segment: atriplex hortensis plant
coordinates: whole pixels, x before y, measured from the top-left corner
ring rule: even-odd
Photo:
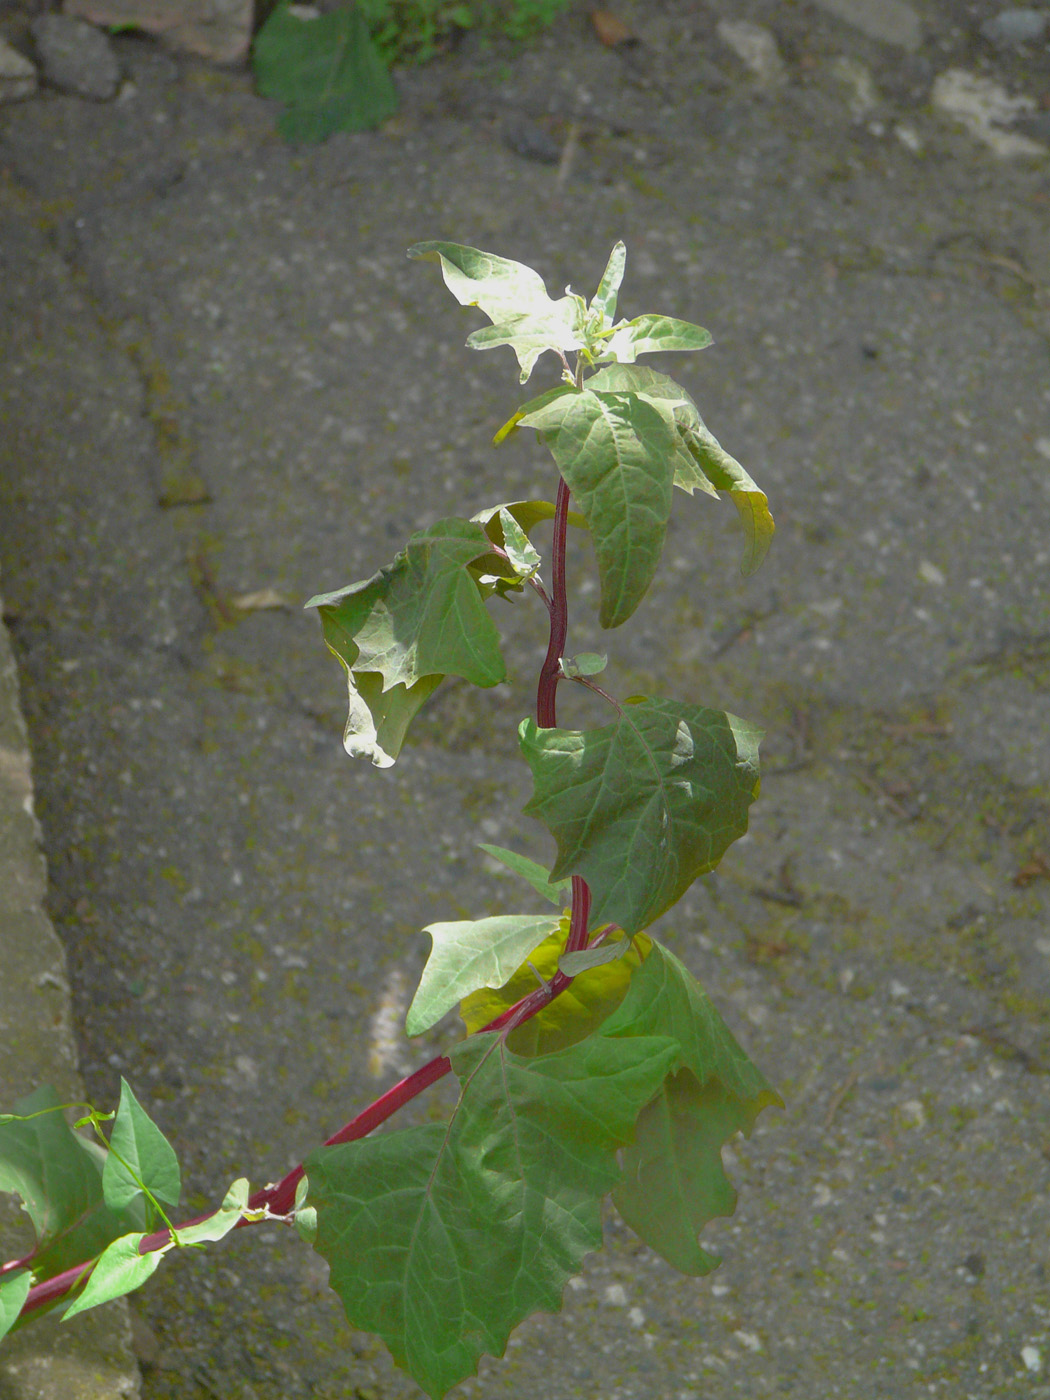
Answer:
[[[635,365],[641,353],[706,347],[706,330],[659,314],[614,320],[626,249],[618,243],[590,304],[571,292],[553,301],[531,268],[462,245],[429,241],[409,254],[438,263],[450,292],[493,322],[468,336],[471,348],[512,347],[525,382],[544,350],[559,357],[563,382],[520,407],[495,438],[532,428],[551,452],[557,469],[555,501],[514,501],[432,524],[373,577],[310,600],[350,684],[345,749],[385,768],[396,761],[412,719],[446,675],[490,688],[507,677],[499,636],[486,603],[530,588],[549,614],[549,645],[538,678],[535,713],[519,725],[519,744],[535,786],[525,810],[547,826],[558,847],[552,870],[495,845],[482,848],[526,881],[549,910],[430,925],[431,952],[406,1020],[410,1036],[427,1031],[458,1005],[468,1036],[379,1097],[277,1184],[250,1193],[246,1179],[235,1181],[216,1212],[176,1225],[181,1173],[171,1148],[124,1083],[116,1116],[90,1110],[73,1128],[91,1127],[97,1142],[72,1132],[51,1089],[40,1090],[0,1119],[0,1188],[20,1195],[38,1236],[35,1250],[0,1269],[0,1335],[62,1301],[67,1317],[139,1287],[173,1249],[216,1241],[232,1229],[271,1219],[290,1223],[324,1258],[352,1326],[377,1333],[427,1394],[438,1398],[474,1371],[482,1353],[502,1355],[511,1329],[533,1310],[559,1310],[565,1283],[600,1244],[604,1195],[645,1243],[684,1273],[702,1276],[718,1263],[697,1240],[710,1218],[732,1212],[735,1195],[721,1168],[720,1146],[777,1098],[684,965],[645,931],[744,831],[758,787],[758,731],[746,721],[690,701],[641,696],[618,702],[596,683],[604,657],[567,654],[566,542],[569,527],[589,531],[597,559],[602,627],[624,624],[644,596],[659,562],[675,488],[732,496],[744,526],[746,572],[759,565],[773,530],[764,495],[708,431],[690,395],[666,375]],[[461,1086],[450,1119],[368,1137],[372,1130],[450,1071]],[[610,722],[582,730],[558,728],[555,699],[564,680],[588,688],[610,704]],[[553,522],[546,566],[531,538],[536,525]]]

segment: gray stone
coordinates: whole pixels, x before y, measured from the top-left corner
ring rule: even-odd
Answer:
[[[120,76],[119,66],[109,38],[87,23],[64,15],[46,14],[33,21],[32,33],[45,78],[54,86],[64,91],[95,100],[109,100],[116,94]]]
[[[981,24],[980,31],[983,37],[997,46],[1003,47],[1040,42],[1050,29],[1050,11],[1021,8],[1006,10]]]
[[[6,1109],[36,1087],[49,1082],[65,1100],[83,1100],[72,1031],[65,951],[41,905],[44,892],[44,864],[32,807],[30,756],[19,701],[17,678],[7,631],[0,622],[0,969],[0,1108]],[[84,1314],[65,1326],[56,1313],[4,1339],[0,1360],[0,1400],[133,1400],[139,1393],[139,1376],[134,1356],[126,1304],[123,1299]],[[13,1196],[3,1192],[0,1196],[0,1235],[4,1258],[20,1256],[32,1247],[32,1236]]]
[[[1047,148],[1039,142],[1010,128],[1020,119],[1029,119],[1036,111],[1035,99],[1025,96],[1012,96],[991,78],[960,69],[950,69],[938,75],[931,90],[932,106],[961,124],[1000,157],[1039,157],[1047,154]]]
[[[777,86],[786,80],[786,68],[773,33],[764,27],[746,20],[723,20],[718,23],[717,32],[720,39],[731,48],[743,64],[766,86]]]
[[[25,57],[0,36],[0,103],[23,100],[33,95],[37,87],[37,76],[35,67],[30,60]]]
[[[66,0],[63,13],[87,19],[96,24],[134,28],[153,35],[172,48],[184,50],[223,64],[240,64],[246,59],[251,39],[253,16],[253,0]]]
[[[919,17],[913,8],[901,0],[815,0],[821,8],[852,25],[873,39],[911,51],[917,50],[922,42],[922,31]]]

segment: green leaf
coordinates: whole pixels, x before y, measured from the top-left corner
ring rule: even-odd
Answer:
[[[587,385],[597,390],[618,390],[637,393],[665,415],[677,433],[674,484],[690,494],[698,488],[713,496],[725,490],[736,505],[745,534],[745,553],[741,570],[746,574],[753,573],[764,559],[774,532],[774,525],[767,499],[738,461],[724,450],[706,427],[693,400],[684,389],[669,377],[644,367],[612,365],[604,368],[587,380]]]
[[[482,919],[430,924],[423,931],[431,935],[432,949],[406,1019],[407,1035],[415,1036],[430,1028],[466,996],[482,987],[499,987],[505,984],[534,949],[559,927],[560,919],[552,916],[510,915]]]
[[[504,547],[512,564],[520,576],[527,578],[536,572],[541,562],[541,557],[511,513],[505,508],[500,509],[500,520],[505,542]]]
[[[623,241],[618,241],[614,247],[598,287],[590,304],[590,309],[600,313],[605,321],[611,322],[615,315],[618,292],[623,280],[626,258],[626,249]]]
[[[347,667],[348,701],[348,715],[343,736],[344,750],[352,757],[364,757],[380,768],[391,767],[400,753],[409,724],[444,678],[441,674],[423,677],[412,686],[396,685],[384,691],[382,677],[376,673],[356,672]],[[339,659],[343,659],[335,647],[329,646]]]
[[[644,314],[618,326],[614,334],[605,343],[603,353],[613,356],[619,363],[632,364],[639,354],[671,351],[693,351],[705,348],[712,343],[712,336],[706,329],[685,321],[656,314]]]
[[[605,670],[608,660],[607,655],[583,652],[570,657],[561,657],[559,661],[559,667],[562,674],[567,678],[585,677],[599,674]]]
[[[567,879],[554,883],[549,880],[547,870],[538,863],[505,848],[487,843],[479,843],[480,848],[527,881],[540,895],[551,903],[557,905],[563,904],[571,882]]]
[[[102,1179],[104,1152],[70,1130],[59,1108],[62,1102],[50,1086],[44,1086],[14,1106],[19,1115],[38,1115],[26,1121],[12,1121],[0,1125],[0,1190],[19,1194],[33,1225],[38,1247],[33,1260],[34,1275],[41,1281],[101,1252],[113,1239],[147,1223],[141,1204],[115,1213],[104,1203]]]
[[[546,350],[571,350],[580,348],[584,343],[577,325],[577,307],[565,297],[566,307],[555,302],[546,314],[517,316],[473,332],[467,337],[466,344],[469,348],[483,350],[508,345],[514,350],[521,367],[520,382],[527,382],[538,357]]]
[[[747,830],[747,811],[758,792],[758,742],[762,731],[727,713],[667,700],[644,699],[627,704],[617,721],[592,731],[541,729],[529,718],[519,728],[520,746],[533,774],[535,793],[523,810],[541,820],[556,838],[559,853],[550,878],[576,874],[589,881],[594,923],[613,922],[632,935],[645,927],[678,900],[695,878],[716,865],[730,844]]]
[[[181,1176],[176,1154],[160,1130],[141,1107],[127,1082],[122,1078],[120,1102],[110,1137],[110,1149],[103,1168],[102,1181],[105,1200],[111,1210],[118,1211],[142,1198],[144,1185],[163,1206],[176,1207],[181,1193]]]
[[[515,1029],[507,1040],[514,1053],[531,1056],[551,1053],[575,1044],[594,1032],[624,1000],[633,975],[652,945],[645,934],[636,937],[622,957],[611,963],[595,966],[576,976],[570,987],[535,1016]],[[530,966],[523,966],[501,990],[482,989],[463,1000],[460,1009],[468,1034],[477,1032],[536,988],[536,972],[548,983],[558,969],[569,930],[569,918],[565,916],[558,931],[535,950],[529,960]]]
[[[506,421],[493,438],[493,445],[498,446],[517,431],[523,418],[541,409],[558,399],[579,392],[574,385],[562,384],[551,389],[521,405],[512,417]]]
[[[596,946],[562,954],[558,962],[559,970],[569,976],[574,977],[589,969],[617,961],[625,955],[630,948],[632,941],[628,935],[618,940],[609,939]]]
[[[521,419],[521,424],[538,430],[550,448],[564,480],[577,499],[594,537],[601,587],[600,624],[607,629],[622,624],[635,610],[650,584],[660,558],[670,513],[676,439],[662,414],[636,394],[585,390],[563,396]]]
[[[715,488],[729,493],[737,508],[745,536],[745,553],[741,568],[745,576],[755,572],[765,557],[774,532],[774,523],[768,508],[767,498],[738,461],[722,448],[699,417],[696,426],[684,435],[687,447],[700,469]]]
[[[309,1188],[309,1178],[304,1174],[297,1184],[293,1206],[295,1227],[301,1239],[310,1246],[315,1245],[317,1230],[317,1213],[315,1208],[307,1203]]]
[[[359,7],[339,8],[323,13],[309,6],[280,3],[257,33],[253,46],[252,63],[260,95],[286,103],[278,119],[278,132],[291,143],[317,143],[339,130],[356,131],[375,127],[396,111],[398,103],[396,88],[370,36],[367,22]]]
[[[20,1270],[0,1275],[0,1340],[16,1325],[32,1284],[32,1276],[28,1271]]]
[[[675,436],[674,485],[691,494],[697,487],[717,499],[718,493],[700,470],[685,442],[685,432],[700,421],[695,403],[685,389],[668,376],[644,367],[614,364],[603,367],[586,381],[586,386],[595,390],[635,393],[646,400],[662,415]]]
[[[140,1233],[125,1236],[111,1243],[97,1261],[84,1288],[62,1315],[62,1320],[67,1321],[77,1314],[132,1292],[146,1282],[159,1266],[166,1249],[141,1254],[138,1247],[147,1236]]]
[[[541,500],[528,500],[504,503],[497,506],[488,507],[471,517],[472,521],[480,524],[491,542],[501,548],[506,548],[506,539],[503,531],[501,511],[509,513],[527,537],[538,523],[553,519],[555,512],[554,503]],[[587,529],[586,519],[578,512],[570,510],[567,514],[567,522],[575,528]]]
[[[721,1163],[721,1148],[737,1131],[750,1135],[756,1116],[765,1106],[782,1104],[780,1098],[738,1044],[709,998],[682,963],[660,944],[655,942],[623,1001],[602,1027],[608,1036],[667,1035],[679,1045],[684,1068],[670,1077],[639,1117],[635,1139],[622,1153],[623,1181],[614,1189],[613,1199],[623,1218],[649,1245],[682,1272],[701,1276],[717,1266],[718,1258],[701,1248],[696,1237],[712,1218],[733,1213],[736,1197]]]
[[[369,756],[377,766],[390,766],[398,755],[408,724],[446,674],[456,675],[485,688],[501,682],[506,674],[497,630],[488,615],[473,567],[483,560],[497,573],[503,564],[491,551],[491,542],[479,522],[449,518],[411,536],[405,550],[371,578],[310,599],[306,606],[319,608],[326,644],[347,671],[350,705],[343,745],[352,756]]]
[[[558,1310],[565,1284],[602,1240],[600,1199],[618,1180],[615,1150],[630,1139],[639,1110],[651,1099],[677,1057],[677,1046],[662,1037],[611,1040],[599,1034],[556,1054],[526,1060],[509,1051],[497,1034],[462,1041],[449,1056],[461,1085],[461,1097],[449,1125],[429,1124],[314,1152],[307,1163],[318,1219],[317,1249],[331,1266],[331,1284],[343,1302],[351,1326],[380,1334],[394,1357],[430,1396],[439,1397],[475,1370],[482,1353],[501,1355],[512,1327],[535,1310]]]
[[[580,348],[578,300],[569,295],[554,301],[548,295],[540,275],[525,265],[468,246],[442,241],[427,241],[410,247],[407,256],[439,262],[446,285],[461,305],[478,307],[493,323],[493,328],[472,333],[466,344],[480,349],[508,343],[514,350],[521,368],[521,382],[526,382],[539,355],[546,349],[567,351]]]
[[[178,1246],[191,1246],[218,1241],[231,1232],[246,1213],[249,1195],[249,1184],[247,1178],[239,1178],[231,1184],[218,1211],[199,1223],[178,1229]]]

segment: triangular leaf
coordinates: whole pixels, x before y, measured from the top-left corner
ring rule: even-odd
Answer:
[[[432,949],[406,1019],[406,1030],[409,1036],[415,1036],[430,1028],[466,996],[482,987],[502,987],[534,949],[559,927],[559,917],[526,915],[494,916],[476,921],[459,921],[430,924],[423,931],[431,935]]]
[[[604,320],[611,323],[615,315],[618,292],[623,280],[626,258],[626,249],[623,241],[618,241],[612,251],[607,265],[594,296],[590,303],[590,309],[601,314]]]
[[[568,351],[579,348],[583,343],[578,334],[579,300],[568,295],[555,301],[549,297],[540,275],[526,265],[467,246],[443,241],[427,241],[409,248],[408,257],[439,261],[445,283],[461,305],[478,307],[493,323],[493,331],[475,332],[467,341],[474,349],[509,343],[515,351],[521,368],[521,383],[528,379],[537,358],[545,349]]]
[[[520,745],[533,774],[535,793],[523,810],[546,824],[559,844],[551,879],[578,874],[591,884],[593,921],[617,923],[629,934],[639,932],[677,901],[697,876],[715,867],[729,845],[746,831],[748,809],[758,792],[758,728],[727,713],[667,700],[646,699],[626,705],[617,721],[589,731],[540,728],[529,718],[519,728]]]
[[[349,756],[367,758],[378,768],[391,767],[400,753],[410,723],[443,679],[443,675],[424,676],[409,688],[400,684],[384,690],[381,674],[365,672],[356,672],[347,667],[348,699],[348,714],[343,737],[344,748]],[[341,661],[343,657],[335,647],[329,646]]]
[[[350,703],[344,745],[350,754],[369,756],[377,766],[388,766],[398,756],[409,722],[446,674],[455,674],[479,686],[492,686],[506,678],[498,633],[485,608],[481,589],[472,569],[482,559],[497,573],[504,563],[490,552],[490,540],[479,522],[449,518],[411,536],[405,550],[371,578],[310,599],[306,606],[319,608],[326,644],[347,671]]]
[[[33,1282],[32,1276],[28,1271],[20,1270],[0,1275],[0,1340],[16,1325]]]
[[[145,1235],[140,1233],[128,1235],[116,1240],[106,1248],[95,1265],[83,1289],[63,1314],[62,1320],[67,1321],[77,1314],[132,1292],[146,1282],[159,1266],[166,1250],[153,1250],[145,1254],[139,1253],[139,1247]]]
[[[675,455],[674,484],[689,493],[698,488],[711,495],[728,492],[737,508],[745,534],[745,554],[741,570],[746,574],[754,573],[765,556],[774,532],[774,525],[766,497],[737,460],[724,450],[706,427],[692,398],[671,378],[644,367],[611,364],[587,380],[587,386],[596,390],[618,390],[637,393],[672,420],[678,438]]]
[[[736,505],[745,536],[746,546],[741,568],[745,576],[753,573],[764,559],[774,532],[774,523],[768,507],[767,497],[757,486],[739,462],[722,447],[699,418],[696,426],[684,435],[686,445],[700,469],[716,489],[728,492]]]
[[[44,1086],[14,1105],[18,1115],[37,1115],[26,1121],[9,1121],[0,1125],[0,1190],[21,1196],[38,1240],[32,1264],[36,1278],[42,1281],[99,1253],[114,1239],[146,1224],[145,1213],[139,1204],[118,1212],[111,1211],[104,1202],[102,1180],[105,1154],[70,1129],[59,1109],[61,1101],[50,1086]]]
[[[647,590],[659,562],[670,514],[675,437],[661,413],[635,394],[584,390],[557,399],[523,418],[520,423],[542,433],[566,483],[576,497],[594,538],[601,587],[600,624],[607,628],[620,625],[632,614]]]
[[[635,1141],[622,1152],[624,1179],[612,1196],[625,1221],[654,1249],[681,1271],[699,1276],[714,1268],[719,1260],[698,1246],[697,1235],[713,1217],[732,1213],[736,1195],[724,1172],[720,1155],[723,1144],[738,1131],[749,1135],[757,1115],[765,1106],[782,1104],[780,1098],[738,1044],[709,998],[684,965],[662,945],[655,943],[622,1002],[602,1026],[609,1037],[665,1034],[680,1046],[684,1068],[672,1076],[639,1117]]]
[[[725,1174],[720,1151],[722,1144],[749,1123],[748,1115],[713,1079],[702,1088],[689,1070],[671,1076],[639,1117],[635,1141],[621,1155],[625,1181],[613,1190],[613,1200],[622,1218],[647,1244],[682,1273],[700,1277],[716,1268],[721,1259],[702,1248],[696,1237],[713,1218],[733,1214],[737,1194]]]
[[[540,864],[505,848],[487,843],[479,843],[480,848],[509,869],[523,878],[544,898],[552,904],[561,905],[565,902],[565,896],[570,884],[568,878],[553,884],[549,879],[548,871]]]
[[[102,1178],[105,1200],[110,1209],[118,1212],[142,1197],[142,1182],[162,1205],[174,1208],[178,1203],[181,1191],[181,1180],[178,1162],[174,1151],[160,1130],[141,1107],[127,1082],[122,1077],[120,1102],[110,1136],[110,1150],[106,1158]]]
[[[712,336],[706,329],[685,321],[657,314],[643,314],[619,326],[605,344],[603,353],[613,356],[619,363],[632,364],[639,354],[671,351],[697,351],[712,344]]]
[[[514,1030],[507,1042],[516,1053],[531,1056],[551,1053],[577,1043],[595,1031],[623,1001],[633,976],[652,946],[648,936],[638,934],[622,957],[611,963],[595,966],[576,976],[572,984],[540,1012]],[[565,916],[557,934],[545,941],[530,955],[529,966],[523,966],[501,990],[480,990],[464,1000],[459,1009],[468,1032],[477,1032],[536,988],[536,973],[548,983],[556,973],[569,931],[569,919]]]
[[[500,514],[500,522],[505,542],[504,547],[512,564],[520,576],[528,578],[540,567],[541,557],[529,540],[527,535],[509,511],[501,507]]]
[[[197,1224],[178,1229],[178,1246],[189,1246],[215,1242],[223,1238],[233,1230],[246,1212],[249,1196],[249,1184],[247,1178],[239,1178],[231,1184],[218,1211]]]
[[[372,41],[364,14],[358,5],[321,12],[302,6],[280,2],[260,29],[253,44],[252,63],[260,95],[287,103],[277,122],[282,138],[293,143],[317,143],[338,130],[355,131],[377,126],[397,110],[398,96],[390,75]]]
[[[565,1284],[602,1240],[600,1199],[618,1179],[615,1150],[630,1139],[638,1113],[658,1089],[679,1052],[671,1041],[660,1037],[610,1041],[600,1034],[557,1054],[526,1060],[510,1052],[497,1034],[470,1037],[450,1053],[463,1092],[450,1124],[410,1128],[315,1152],[306,1163],[318,1216],[317,1248],[331,1266],[331,1284],[343,1302],[351,1326],[380,1334],[395,1358],[431,1397],[439,1397],[475,1370],[482,1353],[501,1355],[512,1327],[535,1310],[558,1310]]]
[[[690,395],[670,377],[645,367],[614,364],[603,367],[586,381],[586,386],[595,390],[631,392],[641,396],[662,414],[675,436],[674,485],[690,494],[698,488],[717,499],[718,492],[701,471],[685,442],[684,433],[700,421],[698,409]]]

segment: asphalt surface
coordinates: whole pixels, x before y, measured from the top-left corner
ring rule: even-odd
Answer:
[[[758,76],[716,34],[716,20],[741,8],[681,3],[622,9],[644,41],[629,58],[600,46],[577,13],[524,53],[463,51],[404,78],[403,111],[384,131],[289,149],[246,78],[175,61],[135,38],[118,45],[130,84],[111,105],[52,95],[0,111],[0,561],[49,861],[49,911],[68,951],[81,1073],[96,1103],[113,1103],[123,1074],[178,1147],[193,1207],[218,1200],[234,1175],[272,1180],[447,1035],[409,1045],[397,1021],[422,966],[427,922],[514,910],[523,892],[474,849],[484,839],[546,856],[543,831],[520,814],[530,788],[514,742],[544,644],[542,618],[525,602],[503,612],[513,681],[484,694],[451,685],[434,696],[398,766],[382,774],[342,754],[343,680],[302,600],[373,572],[415,527],[505,500],[553,493],[551,462],[531,443],[488,444],[520,399],[512,356],[463,349],[472,318],[404,248],[421,238],[450,237],[532,263],[550,287],[591,291],[617,237],[629,247],[622,311],[667,311],[708,326],[716,345],[662,365],[689,387],[711,427],[767,491],[779,531],[763,570],[742,581],[733,508],[679,496],[658,584],[623,634],[599,635],[587,548],[576,543],[571,648],[610,651],[610,686],[722,706],[765,725],[763,792],[749,834],[655,931],[690,965],[787,1102],[731,1154],[738,1213],[709,1232],[725,1263],[706,1281],[678,1278],[610,1217],[607,1247],[568,1289],[562,1315],[533,1318],[460,1394],[498,1400],[577,1397],[1045,1397],[1050,1395],[1050,928],[1045,914],[1050,866],[1050,545],[1050,176],[1045,158],[1006,159],[930,105],[937,74],[960,66],[1037,95],[1049,89],[1044,50],[993,48],[975,35],[995,5],[921,4],[923,44],[910,52],[817,8],[753,1],[745,16],[775,32],[784,69]],[[369,1338],[348,1332],[316,1257],[277,1230],[240,1233],[204,1260],[178,1261],[134,1299],[146,1398],[403,1397],[418,1393]],[[844,56],[873,81],[866,108]],[[543,361],[530,389],[555,382]]]

